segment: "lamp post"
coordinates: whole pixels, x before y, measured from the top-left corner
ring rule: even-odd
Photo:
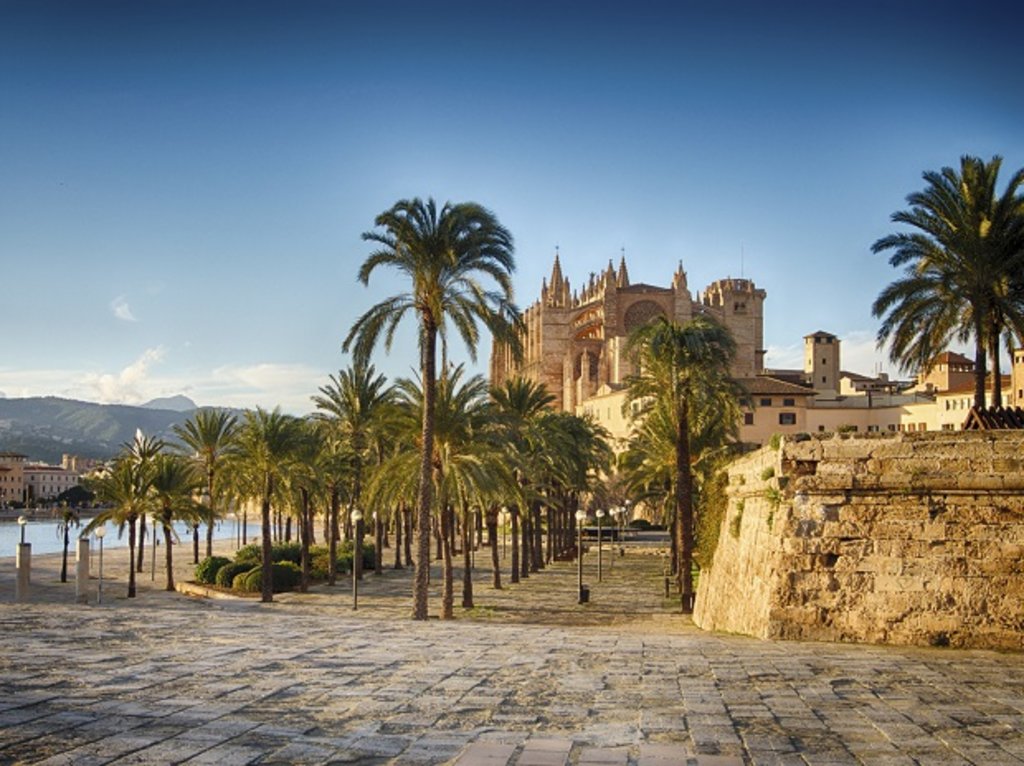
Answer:
[[[102,604],[103,568],[103,542],[106,532],[106,526],[103,525],[96,528],[94,533],[99,542],[99,573],[97,599],[97,604]]]
[[[20,541],[16,553],[16,573],[15,593],[16,601],[27,601],[29,597],[31,562],[31,544],[25,542],[25,532],[28,521],[27,516],[21,515],[17,520],[20,530]]]
[[[578,603],[582,604],[586,602],[584,595],[583,576],[583,551],[582,538],[583,524],[586,519],[586,514],[584,510],[579,510],[575,513],[575,517],[577,524],[577,544],[578,548],[577,552],[578,572]]]
[[[613,527],[617,527],[617,521],[621,512],[621,507],[613,507],[609,509],[609,514]],[[609,567],[610,571],[614,568],[615,552],[615,545],[613,544],[610,548],[610,562]]]
[[[351,519],[357,529],[354,530],[355,538],[353,548],[352,571],[353,595],[353,611],[357,610],[358,606],[358,583],[357,560],[361,565],[361,558],[362,554],[360,542],[359,527],[362,521],[363,515],[361,511],[357,509],[353,509],[351,513]]]
[[[629,517],[629,508],[631,501],[627,499],[624,503],[622,518],[621,522],[622,526],[622,530],[623,540],[625,540],[625,536],[627,529],[628,524],[630,520]]]
[[[598,581],[602,583],[603,579],[602,563],[603,557],[602,530],[603,529],[602,525],[603,519],[606,514],[604,510],[600,509],[596,511],[596,515],[598,522],[599,538],[598,555]]]

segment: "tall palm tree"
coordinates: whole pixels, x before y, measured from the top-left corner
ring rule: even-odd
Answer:
[[[175,434],[193,453],[194,460],[205,476],[210,519],[207,524],[206,543],[206,557],[212,556],[214,522],[221,514],[221,499],[218,495],[219,489],[215,482],[217,474],[236,447],[239,426],[237,417],[224,410],[204,409],[195,411],[191,417],[182,424],[174,427]]]
[[[62,562],[60,580],[63,584],[67,582],[67,570],[68,550],[70,542],[70,533],[72,528],[78,528],[81,524],[79,514],[77,510],[68,506],[66,502],[61,504],[61,506],[58,512],[57,535],[63,542]]]
[[[905,368],[925,369],[951,340],[975,343],[975,407],[985,407],[986,352],[991,353],[994,385],[993,405],[999,406],[1001,393],[999,357],[1003,335],[1008,329],[1024,340],[1024,301],[1019,289],[1024,263],[1024,169],[1015,172],[1001,196],[995,191],[1002,158],[997,156],[987,163],[977,157],[963,156],[958,170],[949,167],[924,173],[925,189],[907,196],[910,209],[893,213],[892,220],[912,227],[916,231],[893,234],[875,241],[872,252],[892,251],[889,264],[904,269],[904,275],[884,289],[873,303],[873,314],[883,320],[877,335],[880,346],[890,341],[890,359]]]
[[[258,406],[255,411],[247,411],[239,436],[237,459],[249,479],[250,495],[259,499],[261,511],[262,576],[262,602],[273,601],[271,518],[272,503],[280,497],[279,484],[292,462],[303,437],[302,422],[293,417],[282,414],[278,407],[269,412]]]
[[[193,497],[194,492],[199,484],[193,464],[184,456],[168,453],[161,453],[154,460],[150,490],[157,513],[155,518],[163,530],[165,546],[166,591],[174,591],[175,587],[173,573],[173,538],[175,534],[173,527],[173,521],[191,521],[199,515],[199,508]]]
[[[693,585],[692,574],[694,531],[692,452],[693,417],[699,412],[702,399],[708,391],[736,390],[729,376],[729,368],[735,353],[735,343],[727,329],[707,316],[699,316],[683,324],[672,322],[662,317],[637,329],[630,338],[630,348],[636,355],[638,373],[629,379],[626,406],[639,401],[646,409],[663,408],[673,427],[675,532],[679,554],[679,574],[683,611],[689,613],[693,605]]]
[[[127,526],[129,547],[129,573],[127,597],[132,598],[136,597],[136,569],[134,565],[137,521],[144,516],[151,507],[150,491],[151,473],[129,453],[123,452],[114,462],[111,468],[88,482],[90,490],[94,492],[98,500],[111,506],[98,513],[81,534],[86,535],[110,521],[118,526],[119,536]]]
[[[409,291],[392,296],[372,307],[355,322],[344,342],[343,349],[353,348],[357,359],[368,359],[383,333],[385,346],[389,349],[399,322],[409,313],[415,314],[419,323],[420,375],[424,389],[420,446],[419,489],[416,510],[418,525],[413,617],[422,621],[428,618],[429,549],[430,517],[433,502],[431,481],[437,370],[436,357],[438,337],[446,344],[448,323],[453,324],[474,360],[479,338],[478,322],[482,322],[497,340],[518,352],[521,318],[512,301],[511,273],[514,269],[512,236],[490,211],[474,203],[445,204],[439,212],[433,200],[402,200],[376,218],[375,223],[380,230],[363,233],[363,238],[379,246],[360,267],[359,278],[365,285],[379,266],[395,268],[411,282]],[[479,279],[488,278],[497,289],[490,289]]]

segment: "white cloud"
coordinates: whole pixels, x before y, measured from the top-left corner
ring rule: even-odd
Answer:
[[[327,381],[328,372],[303,364],[267,362],[251,364],[224,365],[213,370],[167,370],[169,353],[161,346],[146,350],[136,359],[119,371],[107,373],[96,370],[0,368],[0,386],[12,398],[51,396],[106,403],[139,404],[158,397],[185,394],[202,406],[222,406],[242,408],[261,406],[268,409],[278,406],[290,414],[305,415],[314,410],[310,397]]]
[[[149,378],[150,368],[164,359],[166,353],[163,347],[147,349],[134,361],[116,374],[105,374],[87,373],[83,379],[84,386],[93,392],[91,397],[102,403],[140,403],[152,398],[151,393],[153,382]]]
[[[138,321],[132,312],[127,302],[126,297],[123,295],[117,297],[110,303],[110,307],[115,317],[120,320],[130,322],[136,322]]]

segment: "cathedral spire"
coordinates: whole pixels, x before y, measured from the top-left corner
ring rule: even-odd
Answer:
[[[553,286],[557,286],[562,284],[563,278],[562,272],[559,259],[559,248],[557,244],[554,262],[550,280],[549,283]]]
[[[616,280],[617,286],[621,288],[629,286],[629,277],[626,265],[624,248],[622,248],[622,253],[620,263]]]

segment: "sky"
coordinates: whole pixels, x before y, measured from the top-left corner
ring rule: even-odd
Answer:
[[[956,165],[963,154],[1004,157],[1002,179],[1024,165],[1024,74],[1016,41],[1020,18],[1010,3],[926,2],[580,2],[450,3],[100,1],[0,0],[0,391],[6,397],[49,395],[128,405],[180,393],[208,406],[275,407],[301,415],[330,374],[351,363],[340,344],[355,319],[377,301],[407,288],[397,274],[377,271],[366,288],[355,277],[371,248],[361,238],[379,214],[404,197],[484,204],[513,233],[516,245],[515,298],[522,308],[535,301],[558,248],[564,273],[575,288],[624,252],[632,281],[667,286],[680,261],[695,292],[718,278],[745,276],[766,290],[765,335],[769,367],[801,366],[802,336],[823,329],[843,339],[843,369],[895,371],[876,347],[872,300],[898,273],[870,245],[898,228],[889,220],[928,171]],[[401,326],[393,350],[372,360],[389,377],[412,375],[417,364],[415,325]],[[485,373],[490,342],[483,342],[474,365],[463,347],[452,345],[451,357]]]

